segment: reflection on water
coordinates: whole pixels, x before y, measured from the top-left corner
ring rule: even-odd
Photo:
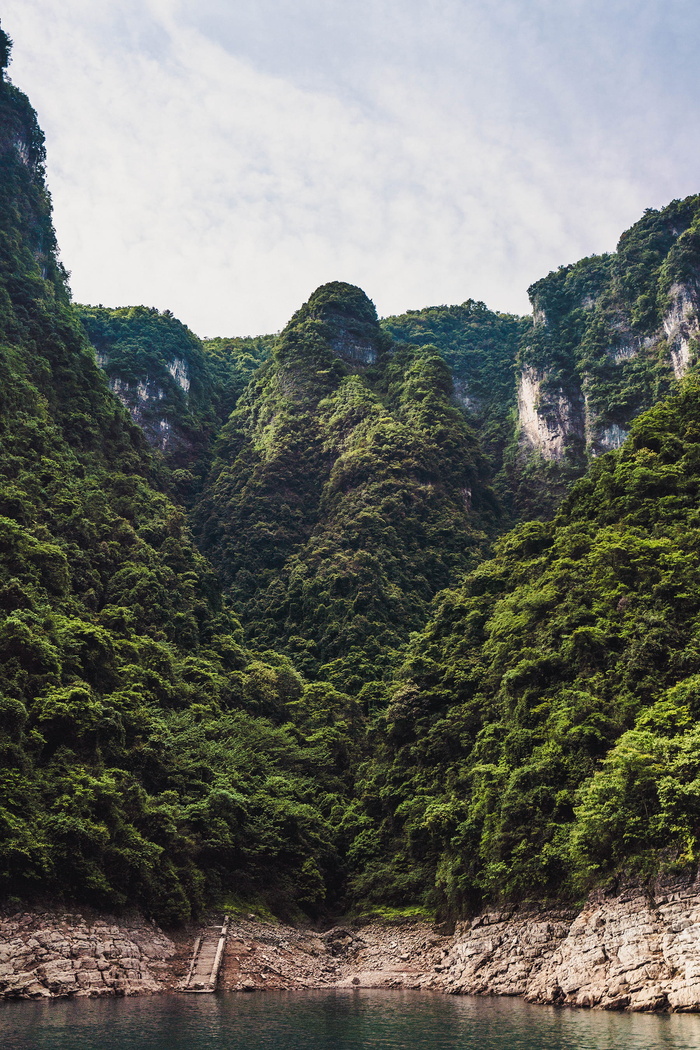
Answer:
[[[632,1015],[530,1006],[517,1000],[456,997],[417,992],[337,991],[229,994],[211,996],[164,995],[151,998],[8,1003],[0,1005],[0,1046],[5,1050],[254,1050],[459,1050],[700,1050],[700,1016],[675,1015]]]

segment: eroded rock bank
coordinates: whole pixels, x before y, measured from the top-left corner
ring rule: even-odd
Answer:
[[[0,998],[40,999],[54,997],[128,995],[155,993],[175,986],[186,966],[190,949],[189,936],[178,944],[152,924],[138,916],[126,920],[75,912],[43,911],[0,916]]]
[[[533,1002],[611,1009],[700,1011],[700,889],[695,885],[675,883],[644,890],[628,889],[614,896],[594,895],[579,913],[522,910],[509,913],[489,912],[457,928],[445,973],[444,990],[462,993],[516,995]]]
[[[424,922],[393,924],[373,922],[343,924],[322,932],[267,922],[253,916],[233,920],[218,987],[237,991],[339,987],[429,989],[457,994],[522,996],[530,1002],[633,1011],[700,1011],[700,885],[677,882],[592,896],[582,910],[517,908],[507,911],[489,911],[458,925],[453,934]],[[183,979],[196,930],[171,938],[143,919],[109,920],[75,914],[43,912],[0,918],[0,998],[26,998],[139,994],[176,989]]]
[[[453,938],[424,922],[394,924],[368,923],[337,926],[323,933],[246,920],[233,923],[218,987],[234,990],[346,987],[418,989],[423,988],[439,988],[442,966],[453,944]]]

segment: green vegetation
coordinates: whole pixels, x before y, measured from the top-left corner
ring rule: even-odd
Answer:
[[[524,523],[497,543],[493,560],[482,563],[460,588],[442,595],[433,620],[414,642],[389,705],[374,729],[374,756],[362,775],[364,864],[354,878],[359,899],[402,900],[408,893],[458,913],[485,899],[574,895],[622,870],[647,875],[662,865],[697,864],[700,828],[697,734],[700,661],[696,629],[700,612],[700,520],[697,509],[700,492],[700,383],[689,380],[679,395],[636,420],[627,446],[597,461],[551,523]]]
[[[505,447],[512,435],[516,398],[515,368],[520,341],[529,328],[529,322],[524,318],[491,312],[482,302],[470,300],[458,306],[431,307],[382,320],[382,326],[395,340],[419,346],[429,344],[436,346],[447,363],[453,376],[456,398],[464,408],[470,421],[477,431],[482,449],[490,461],[491,473],[495,475],[501,469]]]
[[[387,921],[468,913],[486,900],[576,896],[619,875],[684,869],[700,860],[700,381],[674,379],[662,322],[682,290],[690,303],[700,276],[700,197],[647,213],[622,239],[615,255],[583,260],[533,285],[534,324],[473,302],[412,312],[380,322],[361,289],[337,281],[320,287],[277,338],[199,340],[167,311],[72,306],[52,229],[41,133],[26,98],[3,77],[0,93],[0,893],[25,899],[55,897],[112,908],[135,904],[162,922],[183,922],[215,901],[235,911],[315,916],[340,907]],[[527,366],[539,377],[543,415],[562,397],[578,420],[561,462],[545,464],[525,450],[515,428],[517,372]],[[622,448],[587,465],[613,427],[632,433]],[[0,59],[8,59],[10,42],[0,30]]]
[[[212,338],[202,340],[202,346],[210,373],[213,377],[216,386],[218,402],[217,406],[219,418],[223,421],[227,419],[257,369],[271,357],[276,337],[272,334],[254,337]]]
[[[0,82],[0,726],[0,888],[7,896],[68,896],[108,908],[135,903],[162,921],[180,921],[228,890],[274,900],[278,910],[318,909],[338,885],[342,867],[334,835],[354,759],[352,720],[359,720],[352,701],[321,684],[307,685],[282,656],[246,652],[239,623],[222,599],[212,571],[191,543],[182,511],[161,491],[162,469],[151,461],[143,435],[109,391],[73,310],[55,250],[43,173],[42,136],[24,96],[5,81]],[[81,311],[81,316],[109,334],[122,368],[139,347],[121,338],[125,331],[164,345],[172,335],[187,342],[190,334],[154,311]]]
[[[188,507],[200,493],[211,464],[212,442],[255,370],[269,355],[272,337],[253,339],[209,340],[203,343],[167,310],[163,312],[142,306],[113,309],[101,307],[79,306],[77,312],[112,388],[143,430],[151,447],[163,455],[169,468],[173,492]]]
[[[387,677],[409,632],[423,625],[430,599],[474,563],[497,519],[495,500],[488,489],[487,466],[464,414],[454,403],[450,371],[434,346],[398,347],[379,329],[373,305],[359,289],[338,283],[321,287],[280,336],[270,363],[259,372],[220,435],[207,492],[197,512],[199,540],[221,574],[255,645],[284,648],[306,674],[327,679],[344,691],[374,696],[373,682]]]
[[[593,456],[612,448],[610,434],[625,435],[635,417],[677,389],[663,318],[683,285],[693,295],[700,269],[697,228],[700,221],[700,195],[673,202],[661,211],[650,210],[621,237],[615,254],[590,257],[548,275],[529,289],[535,321],[523,334],[517,366],[532,369],[540,379],[540,412],[556,423],[562,398],[575,425],[571,427],[562,462],[544,464],[539,457],[528,457],[515,440],[505,452],[501,487],[510,492],[519,518],[550,517],[573,481],[582,475]]]

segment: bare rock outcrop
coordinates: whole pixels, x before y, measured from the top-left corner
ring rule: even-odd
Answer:
[[[663,318],[663,327],[668,343],[672,366],[677,379],[683,378],[692,362],[692,341],[698,334],[700,327],[698,316],[698,291],[690,284],[676,283],[671,286],[669,293],[670,304]]]
[[[700,884],[676,881],[591,896],[583,908],[521,906],[499,911],[491,910],[458,925],[453,934],[424,922],[350,922],[323,932],[265,921],[252,915],[232,919],[218,987],[224,990],[253,991],[272,989],[346,987],[428,989],[456,994],[519,996],[531,1002],[613,1010],[700,1012]],[[176,942],[144,919],[118,920],[49,912],[22,913],[0,919],[0,998],[33,998],[143,994],[180,987],[194,942],[194,931],[183,932]]]
[[[614,896],[594,895],[577,915],[556,910],[546,911],[519,910],[508,914],[491,912],[457,928],[448,961],[443,988],[452,992],[522,996],[532,1002],[639,1011],[665,1010],[700,1011],[700,894],[697,887],[677,883],[647,891],[632,888]]]
[[[177,945],[161,931],[141,918],[125,921],[106,918],[88,918],[80,913],[20,913],[0,918],[0,998],[34,999],[56,997],[127,995],[154,993],[173,986],[179,974]]]
[[[581,405],[561,388],[553,391],[546,389],[546,375],[529,366],[525,366],[520,375],[517,399],[521,439],[548,460],[560,461],[564,458],[567,444],[571,438],[582,437],[584,430],[584,423]]]
[[[255,920],[238,919],[233,921],[218,987],[233,990],[244,990],[343,987],[388,988],[433,988],[439,986],[441,969],[452,939],[437,933],[428,922],[415,922],[396,924],[374,923],[352,924],[335,927],[323,933]]]
[[[526,361],[531,348],[526,348],[518,382],[517,401],[520,444],[525,451],[536,451],[548,461],[559,462],[565,459],[569,448],[585,449],[586,458],[596,457],[620,446],[627,437],[630,423],[641,407],[632,399],[629,411],[616,423],[607,418],[604,406],[592,395],[596,377],[588,364],[572,361],[567,389],[555,382],[552,371],[541,364],[536,367]],[[645,354],[650,367],[658,365],[660,354],[670,377],[681,380],[695,362],[700,331],[700,295],[696,279],[673,283],[668,291],[667,304],[661,321],[645,332],[636,330],[628,310],[621,307],[606,318],[608,348],[600,350],[602,361],[614,367],[617,380],[613,380],[611,389],[622,389],[626,380],[625,363]],[[533,301],[533,326],[535,331],[552,327],[541,303],[536,297]],[[595,304],[589,297],[576,304],[580,310],[589,311]],[[556,340],[552,352],[552,361],[556,356]]]

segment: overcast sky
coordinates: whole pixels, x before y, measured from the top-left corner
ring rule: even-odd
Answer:
[[[276,332],[317,285],[334,279],[360,284],[383,314],[474,298],[502,311],[527,312],[527,286],[557,266],[614,248],[620,233],[648,208],[700,191],[699,4],[694,0],[60,0],[2,0],[2,26],[15,41],[10,77],[29,95],[47,137],[49,179],[58,235],[76,301],[116,306],[143,303],[171,310],[201,335]]]

